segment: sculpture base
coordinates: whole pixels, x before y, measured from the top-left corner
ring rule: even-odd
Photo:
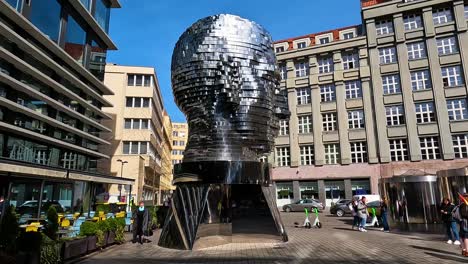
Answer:
[[[163,228],[159,242],[160,246],[169,248],[189,250],[208,247],[226,243],[245,242],[251,238],[253,242],[264,242],[287,241],[287,235],[282,224],[276,204],[274,188],[253,184],[180,184],[175,191],[171,202],[171,206]]]

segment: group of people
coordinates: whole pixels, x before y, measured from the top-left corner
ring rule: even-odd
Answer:
[[[468,257],[468,194],[460,195],[460,200],[461,200],[459,205],[454,205],[449,198],[444,198],[444,199],[440,207],[440,212],[443,220],[445,224],[448,238],[447,244],[459,245],[462,249],[462,255]]]
[[[358,228],[359,232],[367,232],[367,221],[369,214],[367,203],[367,199],[364,195],[361,199],[356,199],[351,202],[349,206],[353,216],[353,222],[352,229]],[[384,197],[380,202],[380,211],[382,224],[383,228],[381,230],[387,233],[390,231],[389,227],[387,214],[388,212],[388,206],[387,201]],[[377,217],[374,214],[373,217]]]

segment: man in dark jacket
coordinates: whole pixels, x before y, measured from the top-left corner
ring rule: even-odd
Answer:
[[[447,243],[449,244],[460,245],[459,236],[456,220],[452,217],[452,211],[453,211],[455,207],[448,198],[445,198],[442,203],[440,212],[441,212],[442,219],[446,226],[446,230],[449,241],[448,239]]]
[[[144,202],[140,201],[139,206],[133,214],[133,238],[132,242],[135,243],[138,241],[141,244],[143,244],[143,236],[149,236],[150,230],[150,224],[149,226],[150,218],[148,209],[144,207]]]

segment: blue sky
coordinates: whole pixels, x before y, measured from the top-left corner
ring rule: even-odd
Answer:
[[[148,66],[155,67],[161,89],[165,106],[173,122],[184,122],[185,118],[173,101],[170,79],[170,68],[172,51],[180,35],[192,24],[199,19],[211,15],[222,13],[231,13],[254,21],[262,25],[271,33],[274,40],[278,40],[346,26],[360,24],[360,0],[355,0],[250,0],[120,0],[123,9],[113,9],[111,15],[110,34],[120,50],[109,52],[107,61],[122,65]]]

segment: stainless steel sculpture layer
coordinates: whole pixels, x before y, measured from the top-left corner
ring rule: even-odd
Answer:
[[[192,249],[196,240],[201,237],[217,235],[228,237],[237,233],[252,233],[252,229],[263,231],[270,227],[286,241],[287,237],[276,206],[276,195],[271,186],[270,169],[267,163],[259,162],[259,157],[270,154],[278,128],[278,118],[288,118],[287,104],[285,91],[279,90],[276,60],[270,35],[263,27],[251,21],[232,15],[216,15],[199,20],[183,33],[176,45],[172,60],[172,84],[176,102],[187,118],[189,126],[189,138],[184,155],[183,163],[176,166],[174,170],[174,182],[177,187],[171,202],[171,207],[162,232],[159,244],[166,247],[182,249]]]

